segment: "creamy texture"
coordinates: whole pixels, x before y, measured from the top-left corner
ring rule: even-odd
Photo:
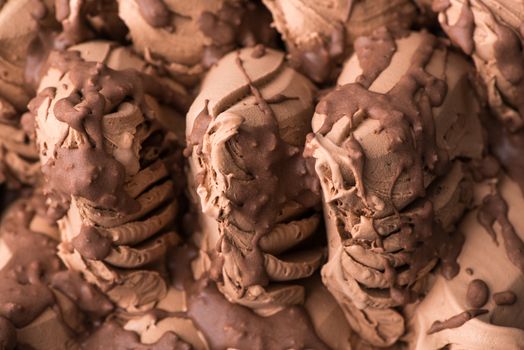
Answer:
[[[373,30],[383,26],[398,28],[409,28],[416,15],[416,9],[412,1],[402,0],[321,0],[263,0],[272,13],[275,26],[281,34],[289,52],[291,62],[317,83],[334,80],[335,68],[351,53],[351,45],[358,36],[370,34]]]
[[[524,4],[518,0],[449,0],[435,2],[434,9],[440,12],[439,20],[444,30],[455,44],[467,54],[472,56],[478,71],[487,89],[488,101],[492,111],[512,132],[524,127],[524,68],[523,38]]]
[[[461,57],[449,51],[445,45],[430,34],[414,32],[405,37],[394,39],[388,31],[381,28],[368,37],[360,37],[355,44],[356,53],[347,63],[338,81],[340,86],[323,98],[318,105],[312,122],[314,134],[309,137],[305,153],[316,160],[315,168],[321,182],[325,209],[324,214],[328,229],[329,259],[322,272],[324,282],[340,303],[351,325],[365,340],[376,346],[393,345],[404,333],[404,318],[394,307],[416,301],[425,291],[425,277],[441,257],[443,273],[450,279],[459,271],[454,259],[460,249],[461,236],[452,234],[455,225],[471,202],[471,182],[467,166],[462,160],[480,158],[484,149],[479,119],[480,109],[469,83],[470,67]]]
[[[155,308],[147,312],[133,314],[118,312],[112,314],[108,321],[88,337],[82,344],[87,349],[192,349],[200,350],[209,349],[248,349],[261,350],[294,349],[326,349],[326,345],[333,349],[351,349],[356,340],[336,302],[322,284],[318,277],[307,279],[303,284],[306,291],[305,308],[290,307],[268,317],[263,317],[242,306],[228,302],[216,288],[215,284],[206,277],[194,281],[190,265],[198,253],[192,246],[180,246],[174,251],[169,265],[171,269],[172,283],[166,296],[158,302]]]
[[[58,228],[46,215],[43,195],[36,193],[31,196],[26,196],[13,203],[5,212],[1,224],[0,241],[0,345],[5,349],[24,348],[28,346],[35,349],[78,349],[76,338],[88,329],[90,319],[95,321],[108,314],[113,307],[106,297],[75,274],[66,270],[56,255],[59,233]]]
[[[479,209],[470,211],[460,224],[456,230],[464,233],[466,240],[457,261],[461,267],[460,273],[453,280],[446,280],[440,276],[436,275],[431,289],[423,301],[410,311],[410,332],[407,337],[411,349],[439,349],[447,345],[452,349],[521,349],[524,345],[524,297],[524,283],[522,271],[508,258],[507,248],[501,226],[493,226],[496,242],[488,233],[481,223]],[[499,193],[508,206],[508,218],[520,240],[524,240],[524,221],[520,214],[524,208],[524,202],[518,188],[517,184],[505,175],[500,175],[499,179],[486,181],[475,185],[475,203],[482,209],[482,203],[487,196]],[[432,334],[427,333],[435,321],[444,321],[471,308],[470,287],[473,280],[481,280],[489,289],[487,303],[481,306],[487,313],[474,317],[456,328],[447,328]]]
[[[31,102],[32,111],[36,118],[36,133],[43,173],[57,212],[61,210],[65,215],[59,222],[62,242],[59,249],[59,255],[70,269],[80,271],[88,281],[97,285],[119,306],[128,310],[152,307],[167,291],[164,269],[164,261],[167,251],[180,240],[173,226],[177,208],[174,183],[169,170],[173,167],[164,163],[160,155],[167,145],[165,139],[166,132],[161,127],[162,120],[176,119],[176,108],[184,99],[183,90],[173,82],[154,76],[151,68],[129,50],[109,42],[97,41],[76,46],[64,53],[53,53],[50,57],[48,70],[39,87],[39,95]]]
[[[165,69],[173,76],[179,80],[190,84],[196,83],[210,66],[218,61],[223,55],[239,46],[251,46],[258,42],[269,44],[274,38],[274,32],[269,28],[270,16],[254,3],[247,1],[217,0],[210,1],[158,0],[151,1],[143,0],[118,0],[119,6],[119,14],[129,28],[134,47],[149,62]]]
[[[300,304],[305,300],[303,287],[285,282],[311,276],[322,261],[322,249],[302,249],[292,254],[286,252],[312,237],[319,223],[319,215],[314,211],[318,201],[318,186],[310,165],[302,157],[302,146],[310,127],[314,89],[310,82],[285,64],[283,53],[261,47],[233,52],[224,57],[206,76],[200,93],[188,113],[187,124],[188,153],[190,157],[190,182],[194,185],[202,212],[203,236],[196,238],[198,245],[206,256],[213,261],[210,267],[219,270],[219,288],[231,301],[253,308],[262,314],[273,313],[287,305]]]
[[[161,301],[153,311],[143,315],[129,317],[117,315],[118,322],[123,324],[123,328],[139,335],[142,343],[156,345],[169,332],[173,333],[196,349],[255,349],[265,350],[288,349],[323,349],[327,347],[334,349],[350,349],[355,340],[354,334],[349,328],[339,307],[317,277],[308,279],[303,283],[306,293],[304,308],[290,307],[268,317],[263,317],[242,306],[228,302],[216,288],[213,282],[206,277],[194,281],[188,264],[198,255],[192,247],[184,246],[176,250],[171,264],[173,279],[173,284],[166,298]]]
[[[524,224],[521,213],[524,209],[524,55],[524,2],[517,0],[0,0],[0,215],[0,349],[232,350],[335,349],[524,349]],[[473,70],[458,50],[470,55],[478,71]]]
[[[524,161],[521,156],[521,152],[524,147],[524,129],[514,132],[510,132],[501,122],[494,118],[490,118],[487,123],[488,132],[491,149],[494,154],[498,159],[510,177],[517,182],[523,195],[524,193]]]

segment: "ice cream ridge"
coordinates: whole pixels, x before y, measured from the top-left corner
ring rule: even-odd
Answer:
[[[478,1],[443,1],[434,3],[434,10],[439,12],[439,20],[442,27],[455,45],[471,56],[476,66],[477,70],[485,85],[487,98],[493,116],[489,130],[493,151],[499,158],[509,174],[520,179],[518,175],[523,172],[524,167],[518,155],[524,142],[523,115],[524,78],[523,67],[523,36],[524,4],[519,1]],[[518,179],[520,186],[524,188],[524,184]],[[511,149],[517,150],[511,153]]]
[[[183,108],[185,92],[177,83],[146,74],[149,67],[129,50],[110,42],[96,41],[82,44],[64,52],[52,52],[48,62],[49,66],[39,86],[39,93],[30,105],[35,118],[36,135],[43,174],[54,214],[58,218],[61,235],[59,254],[69,268],[81,272],[86,279],[103,290],[119,307],[130,310],[148,308],[167,293],[165,253],[180,240],[173,223],[177,212],[175,177],[183,175],[171,172],[177,168],[164,162],[165,154],[173,141],[161,126],[163,118],[177,118],[176,108]]]
[[[427,32],[393,33],[385,29],[379,29],[369,36],[359,38],[355,43],[355,53],[346,64],[338,80],[339,86],[320,101],[313,118],[313,134],[309,135],[305,153],[315,159],[315,168],[322,185],[325,219],[328,231],[329,261],[322,269],[323,281],[340,303],[353,329],[372,345],[381,347],[393,345],[405,332],[405,320],[398,308],[415,301],[425,293],[426,276],[440,260],[442,272],[447,279],[453,278],[459,271],[455,259],[463,237],[455,232],[455,226],[472,201],[472,186],[467,162],[482,157],[483,144],[479,115],[481,110],[467,78],[472,69],[463,58],[449,50],[445,43]]]
[[[194,239],[204,255],[201,261],[208,273],[216,273],[221,291],[232,301],[252,308],[262,314],[272,314],[285,306],[304,303],[304,289],[299,284],[285,283],[311,276],[321,263],[323,254],[321,246],[306,244],[315,238],[320,219],[318,211],[320,195],[317,180],[309,163],[301,156],[306,134],[310,131],[310,120],[313,109],[313,96],[315,89],[308,79],[287,66],[282,52],[258,46],[233,52],[225,56],[206,76],[199,94],[188,112],[187,125],[187,138],[190,167],[189,181],[193,184],[196,200],[201,210],[202,234]],[[305,248],[290,253],[299,244]]]
[[[6,183],[10,187],[33,186],[39,181],[38,155],[34,143],[34,132],[32,116],[27,113],[27,104],[36,92],[41,65],[47,52],[54,47],[64,48],[96,36],[105,35],[114,38],[124,37],[127,30],[117,15],[116,4],[111,1],[88,1],[21,0],[19,1],[3,1],[0,6],[0,69],[2,73],[0,80],[0,132],[2,136],[0,143],[0,183]]]

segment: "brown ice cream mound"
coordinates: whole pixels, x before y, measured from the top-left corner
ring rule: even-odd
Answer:
[[[187,134],[191,169],[189,182],[195,187],[195,201],[200,202],[201,220],[210,225],[202,237],[196,237],[198,245],[219,272],[219,287],[230,300],[253,308],[262,314],[273,313],[283,306],[302,303],[304,299],[304,288],[283,282],[309,277],[321,263],[322,250],[314,247],[287,254],[294,247],[312,238],[320,221],[315,207],[318,202],[318,184],[309,163],[302,157],[302,146],[309,128],[314,89],[309,81],[286,65],[283,53],[269,49],[254,48],[231,53],[223,58],[206,76],[200,93],[188,114]]]
[[[352,45],[359,36],[368,35],[379,27],[386,26],[392,29],[409,29],[417,14],[416,7],[411,1],[401,0],[362,0],[358,1],[350,0],[263,0],[264,4],[272,11],[275,28],[280,32],[288,50],[291,64],[317,83],[329,82],[335,80],[338,69],[342,63],[352,52]]]
[[[481,157],[483,146],[479,116],[480,109],[475,96],[470,92],[468,76],[470,69],[462,58],[448,50],[444,43],[430,34],[423,32],[395,38],[388,30],[380,29],[369,36],[360,38],[355,43],[356,53],[348,62],[339,79],[340,86],[323,98],[317,106],[313,122],[314,134],[308,137],[306,153],[316,159],[315,168],[322,184],[330,250],[329,262],[322,270],[324,282],[342,305],[353,328],[366,340],[376,346],[390,346],[405,332],[403,316],[395,308],[415,301],[425,292],[425,277],[441,258],[443,273],[450,279],[459,272],[454,259],[460,250],[461,234],[453,234],[455,225],[471,202],[471,180],[466,160]]]
[[[172,140],[162,124],[175,122],[185,102],[185,91],[175,82],[160,78],[140,59],[129,50],[110,42],[96,41],[77,46],[66,52],[51,54],[47,71],[40,85],[38,96],[32,101],[32,112],[35,116],[37,128],[36,132],[43,172],[52,199],[58,199],[57,206],[62,207],[60,255],[70,269],[81,271],[87,280],[98,285],[115,303],[124,308],[145,308],[166,293],[167,289],[164,260],[168,250],[180,240],[173,225],[177,210],[176,192],[170,169],[176,168],[164,162],[161,156]]]
[[[286,308],[268,317],[260,316],[248,308],[229,302],[217,289],[214,282],[206,276],[194,281],[190,264],[198,255],[197,249],[190,246],[181,246],[175,250],[170,262],[172,278],[172,284],[167,295],[150,312],[135,314],[115,313],[111,321],[90,336],[84,344],[87,349],[119,348],[160,349],[169,344],[170,348],[185,349],[190,345],[192,349],[265,349],[269,350],[286,349],[320,349],[335,348],[348,349],[353,336],[344,319],[343,314],[318,278],[308,279],[304,284],[307,296],[305,306],[294,306]],[[111,337],[107,336],[110,331],[114,332]]]

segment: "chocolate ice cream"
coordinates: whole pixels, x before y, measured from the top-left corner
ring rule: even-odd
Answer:
[[[142,350],[237,349],[269,350],[476,349],[524,349],[524,236],[520,213],[524,204],[524,2],[517,0],[0,0],[0,349]]]
[[[1,221],[0,242],[0,348],[9,350],[30,347],[36,349],[78,349],[77,338],[88,330],[90,322],[106,315],[112,310],[113,306],[105,296],[72,272],[67,271],[56,255],[56,248],[59,237],[58,227],[46,216],[45,199],[40,193],[27,195],[15,202],[8,208]]]
[[[27,87],[24,77],[29,45],[38,34],[39,22],[50,16],[49,11],[52,1],[11,0],[0,2],[0,182],[16,188],[22,185],[34,185],[38,182],[39,165],[37,164],[38,156],[32,137],[32,122],[29,116],[21,117],[27,109],[26,105],[34,93]]]
[[[173,225],[178,206],[173,178],[183,174],[170,174],[171,166],[163,162],[163,151],[166,147],[166,132],[161,126],[161,121],[177,119],[176,107],[184,102],[183,89],[174,82],[155,76],[148,65],[129,50],[110,42],[99,41],[82,44],[62,53],[54,52],[48,62],[49,67],[39,87],[39,94],[32,103],[32,111],[36,118],[36,133],[43,173],[55,213],[65,215],[60,221],[61,239],[59,254],[69,268],[81,272],[88,281],[97,285],[120,307],[131,310],[150,307],[168,292],[164,269],[165,254],[180,240]]]
[[[524,297],[524,281],[522,277],[524,265],[524,256],[519,247],[524,247],[524,221],[521,214],[524,209],[524,201],[516,183],[502,173],[498,178],[484,181],[475,185],[475,201],[478,208],[467,214],[457,229],[465,235],[464,245],[457,260],[461,268],[459,273],[452,281],[435,274],[433,285],[429,293],[421,303],[411,310],[410,333],[407,338],[412,349],[439,349],[446,346],[450,349],[520,349],[524,347]],[[492,223],[490,217],[497,217]]]
[[[27,104],[32,96],[30,91],[26,88],[26,84],[24,80],[24,73],[27,56],[27,50],[32,40],[38,35],[39,25],[39,20],[49,16],[48,10],[51,6],[52,0],[41,1],[25,0],[9,0],[0,2],[0,97],[8,102],[13,108],[19,112],[25,111]]]
[[[317,82],[324,82],[333,78],[334,68],[344,60],[351,52],[352,43],[358,36],[370,34],[373,30],[382,26],[388,26],[394,28],[409,28],[416,16],[416,8],[413,2],[408,0],[263,0],[264,4],[269,8],[273,15],[274,25],[281,34],[289,52],[291,62],[313,80]]]
[[[201,211],[202,237],[197,237],[197,244],[212,262],[208,269],[218,271],[220,289],[230,301],[250,307],[264,314],[276,312],[285,306],[304,303],[304,290],[300,285],[284,283],[310,276],[319,266],[322,260],[322,247],[304,248],[288,254],[292,249],[315,236],[320,219],[316,209],[319,203],[318,184],[309,163],[301,156],[306,134],[310,131],[310,118],[312,114],[314,87],[306,78],[287,66],[284,60],[284,53],[259,46],[253,49],[246,49],[227,54],[206,76],[200,93],[188,113],[187,126],[188,154],[190,158],[190,181],[194,186]]]
[[[433,6],[434,10],[439,12],[439,20],[443,29],[455,45],[467,54],[471,55],[487,89],[488,101],[492,111],[512,132],[524,127],[524,55],[523,51],[524,29],[524,2],[517,0],[443,0],[434,2]]]
[[[256,2],[241,0],[215,0],[211,1],[197,0],[192,1],[176,0],[118,0],[120,16],[129,28],[134,47],[148,62],[163,68],[178,80],[191,84],[198,82],[208,68],[225,54],[240,46],[252,46],[257,43],[270,43],[274,41],[274,31],[269,27],[270,17]]]
[[[458,272],[453,259],[453,247],[460,249],[461,236],[452,234],[455,225],[471,202],[471,183],[466,160],[479,158],[484,150],[479,118],[480,108],[467,80],[472,70],[464,59],[447,48],[444,42],[426,32],[413,32],[406,36],[396,37],[385,29],[379,29],[370,36],[358,38],[355,43],[356,53],[347,63],[339,79],[339,86],[320,101],[312,121],[314,134],[309,137],[305,153],[316,160],[315,168],[323,188],[324,215],[328,229],[329,261],[322,270],[323,281],[340,303],[352,327],[367,341],[375,346],[393,345],[405,333],[404,318],[395,307],[414,302],[425,290],[425,277],[441,258],[444,262],[443,271],[449,279]]]
[[[0,97],[0,184],[6,183],[13,188],[18,188],[24,185],[36,185],[40,180],[40,165],[38,161],[38,153],[34,142],[33,127],[34,120],[29,113],[20,114],[8,101]]]
[[[86,339],[83,345],[89,349],[166,349],[186,349],[190,347],[197,350],[212,349],[252,349],[256,350],[299,349],[350,349],[354,336],[336,302],[322,284],[318,277],[308,279],[303,284],[307,293],[304,308],[290,307],[268,317],[258,315],[246,307],[228,302],[208,277],[195,280],[192,275],[190,263],[198,254],[192,246],[181,246],[174,249],[171,259],[172,284],[166,296],[150,312],[134,314],[115,312],[103,326]]]

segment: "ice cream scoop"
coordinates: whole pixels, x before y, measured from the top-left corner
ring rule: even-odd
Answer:
[[[36,193],[31,196],[26,196],[13,203],[5,212],[1,224],[0,239],[0,344],[3,350],[29,346],[34,349],[78,349],[76,337],[86,331],[90,320],[99,319],[111,311],[113,306],[105,296],[84,281],[79,276],[67,271],[56,255],[56,248],[59,237],[58,227],[46,215],[43,195]]]
[[[258,42],[266,44],[272,42],[275,36],[273,30],[269,27],[270,17],[263,7],[253,2],[247,1],[216,0],[210,1],[156,0],[152,1],[144,0],[119,0],[119,14],[129,28],[134,47],[149,62],[162,67],[177,79],[190,84],[198,82],[208,68],[226,53],[240,46],[251,46]]]
[[[340,64],[351,53],[351,45],[358,36],[370,34],[374,29],[385,26],[408,29],[416,16],[416,7],[412,1],[402,0],[324,0],[320,1],[312,0],[263,0],[264,4],[269,8],[273,15],[274,25],[281,34],[288,50],[291,62],[313,80],[317,83],[335,79],[336,75],[335,67]]]
[[[81,272],[88,281],[97,285],[120,307],[127,309],[152,307],[167,291],[164,269],[164,259],[167,252],[179,239],[173,225],[178,206],[173,178],[182,174],[170,174],[171,166],[164,163],[163,153],[170,139],[161,123],[175,123],[178,114],[176,106],[184,103],[185,96],[182,88],[172,81],[156,77],[148,65],[129,50],[110,42],[97,41],[78,45],[65,52],[54,52],[50,57],[48,70],[41,82],[38,95],[32,103],[32,111],[36,119],[36,132],[42,169],[50,195],[50,200],[58,198],[55,212],[62,208],[66,213],[59,222],[62,242],[59,248],[59,254],[69,268]]]
[[[524,20],[524,4],[518,0],[450,0],[448,1],[435,1],[433,7],[439,14],[439,21],[442,27],[453,43],[473,58],[478,72],[486,86],[489,104],[493,112],[512,132],[524,127],[524,59],[523,46],[524,28],[522,24]]]
[[[219,271],[219,287],[229,300],[252,308],[261,313],[273,313],[285,306],[304,302],[304,292],[302,286],[285,283],[310,276],[318,268],[322,260],[322,249],[318,246],[312,249],[292,249],[315,237],[320,218],[315,207],[319,204],[318,183],[309,164],[301,155],[306,134],[310,131],[310,120],[313,110],[313,96],[315,89],[309,80],[286,65],[283,52],[258,46],[229,53],[209,72],[203,82],[201,91],[188,112],[187,123],[188,154],[190,158],[189,182],[193,184],[202,223],[202,237],[196,237],[197,244],[213,263],[207,270]]]
[[[520,214],[524,208],[524,201],[516,183],[503,174],[497,178],[475,184],[475,202],[478,208],[468,213],[458,227],[458,231],[464,233],[465,241],[461,252],[457,260],[461,268],[459,274],[450,281],[435,274],[433,286],[423,301],[411,310],[410,331],[407,338],[411,349],[438,349],[446,346],[450,349],[518,349],[524,348],[524,316],[521,311],[524,307],[524,282],[522,278],[524,257],[518,247],[524,246],[524,222]],[[491,223],[490,217],[498,217]],[[514,264],[520,260],[520,265]]]
[[[415,301],[425,290],[425,277],[441,257],[444,271],[448,279],[458,272],[453,260],[453,249],[461,240],[460,235],[453,235],[454,226],[471,202],[471,181],[466,160],[480,158],[484,149],[479,117],[481,110],[469,83],[470,67],[462,57],[448,50],[444,42],[426,32],[412,32],[405,36],[395,37],[385,29],[379,29],[369,36],[358,38],[355,43],[355,54],[348,60],[339,79],[337,88],[322,98],[318,105],[312,122],[314,134],[308,137],[305,153],[315,159],[315,169],[321,183],[324,203],[324,215],[328,231],[329,260],[322,270],[323,281],[341,305],[353,329],[374,346],[388,346],[394,344],[404,332],[404,318],[395,308]]]

